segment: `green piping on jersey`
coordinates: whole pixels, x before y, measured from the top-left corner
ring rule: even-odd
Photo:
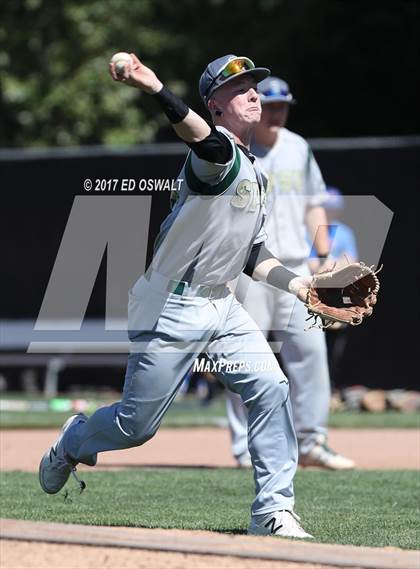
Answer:
[[[194,174],[191,162],[191,151],[189,154],[185,167],[186,181],[191,191],[204,195],[214,195],[214,196],[222,194],[232,183],[236,177],[240,169],[241,161],[240,152],[237,146],[235,144],[235,149],[236,153],[235,160],[230,170],[224,179],[219,184],[211,185],[203,182]]]

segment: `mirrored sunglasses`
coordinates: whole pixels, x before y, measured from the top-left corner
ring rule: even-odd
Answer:
[[[221,83],[227,79],[245,71],[255,69],[255,64],[249,58],[243,57],[238,57],[233,59],[219,69],[215,76],[211,82],[206,92],[206,98],[216,83]]]

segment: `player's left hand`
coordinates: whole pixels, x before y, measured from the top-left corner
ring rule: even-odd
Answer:
[[[362,323],[366,317],[371,316],[373,308],[377,301],[377,297],[380,285],[377,275],[380,269],[376,271],[362,262],[348,264],[343,267],[314,275],[310,284],[306,302],[309,315],[315,320],[312,326],[318,326],[322,328],[328,328],[335,322],[340,322],[354,326]]]
[[[289,291],[293,294],[303,302],[306,303],[308,292],[311,285],[312,280],[312,276],[297,276],[290,281],[289,286]]]

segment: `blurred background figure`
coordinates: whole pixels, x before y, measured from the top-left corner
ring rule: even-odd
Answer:
[[[327,191],[328,197],[324,203],[324,207],[328,222],[328,233],[330,244],[330,251],[329,260],[338,264],[343,265],[359,260],[356,238],[352,228],[345,224],[341,219],[343,215],[345,206],[345,199],[341,191],[337,188],[332,186],[328,186]],[[333,389],[339,387],[340,368],[341,366],[350,331],[350,327],[345,324],[335,323],[332,327],[326,330],[326,336],[329,368],[332,386]],[[313,272],[318,269],[319,264],[315,246],[313,246],[311,251],[309,263]],[[308,242],[312,242],[308,234]]]
[[[310,234],[310,243],[314,243],[317,269],[329,260],[330,242],[327,217],[323,205],[328,196],[322,175],[308,143],[300,136],[285,128],[290,105],[295,103],[288,84],[282,79],[270,76],[258,85],[263,110],[260,123],[256,127],[251,149],[268,178],[266,234],[268,248],[287,268],[300,275],[309,275],[308,259],[311,248],[306,236]],[[304,305],[296,303],[291,295],[276,290],[264,283],[258,283],[241,274],[236,290],[237,297],[266,336],[270,334],[276,343],[274,350],[280,352],[281,361],[290,383],[294,425],[298,439],[300,464],[331,469],[349,469],[354,467],[353,461],[333,451],[327,444],[327,426],[331,392],[326,345],[324,332],[317,328],[305,332],[307,311]],[[227,411],[232,440],[232,452],[239,466],[248,466],[250,461],[247,446],[247,412],[239,397],[227,391]]]
[[[329,260],[333,261],[340,265],[354,262],[358,260],[358,253],[355,235],[352,229],[341,220],[345,205],[343,194],[338,188],[331,186],[326,187],[327,194],[327,198],[323,205],[326,215],[328,223],[328,235],[330,243],[330,247]],[[318,269],[319,261],[315,245],[313,245],[310,256],[311,268]],[[312,240],[310,235],[308,235],[308,241],[312,246]]]

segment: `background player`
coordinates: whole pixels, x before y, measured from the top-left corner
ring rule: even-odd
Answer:
[[[330,252],[329,259],[335,262],[337,266],[358,261],[358,251],[356,239],[353,229],[341,220],[345,205],[342,193],[338,188],[331,186],[326,187],[327,196],[323,204],[327,219],[328,225],[328,236],[330,244]],[[312,248],[310,254],[310,265],[313,272],[317,271],[319,267],[319,259],[315,248],[312,244],[312,238],[308,235],[309,244]]]
[[[341,219],[345,205],[344,198],[341,191],[337,187],[327,186],[327,199],[324,204],[328,222],[328,231],[330,243],[330,259],[337,263],[337,266],[358,261],[359,257],[356,239],[354,232],[351,227],[344,223]],[[337,387],[340,375],[340,369],[345,351],[352,328],[345,324],[336,322],[325,331],[326,337],[329,369],[330,373],[332,386]],[[312,247],[310,258],[310,265],[313,271],[317,270],[319,262],[316,255],[316,251]]]
[[[40,483],[45,492],[57,493],[64,485],[78,462],[95,465],[98,452],[139,446],[154,436],[168,407],[174,399],[184,377],[198,355],[204,352],[220,366],[216,376],[228,387],[240,395],[248,409],[249,449],[253,463],[256,492],[249,531],[253,534],[271,534],[301,538],[310,537],[302,528],[294,511],[293,480],[297,464],[297,444],[292,422],[288,383],[262,333],[253,327],[252,320],[226,285],[244,270],[252,276],[305,299],[310,279],[300,277],[285,268],[264,246],[265,190],[263,176],[248,149],[253,129],[261,118],[261,106],[256,84],[269,74],[269,70],[255,67],[250,59],[233,55],[225,56],[210,63],[202,75],[199,84],[200,94],[217,126],[211,126],[165,87],[152,70],[144,65],[132,53],[132,62],[126,66],[122,76],[117,76],[114,63],[110,65],[111,77],[139,88],[153,96],[159,102],[178,134],[192,149],[179,176],[183,183],[172,212],[162,223],[152,262],[145,275],[136,282],[129,295],[129,334],[131,345],[122,400],[95,412],[89,419],[83,415],[73,416],[67,421],[57,442],[45,454],[40,465]],[[247,361],[249,369],[229,368],[222,363],[235,364]]]
[[[310,275],[307,261],[310,249],[306,237],[308,231],[318,256],[317,269],[326,260],[330,252],[330,243],[327,228],[328,224],[323,205],[327,198],[323,178],[309,146],[303,138],[285,128],[290,104],[295,102],[286,82],[276,77],[268,77],[258,86],[263,107],[261,122],[255,128],[252,149],[269,179],[267,198],[268,219],[266,224],[267,246],[288,268],[301,275]],[[307,313],[302,303],[296,303],[294,298],[263,283],[257,283],[242,274],[236,290],[237,297],[254,319],[266,336],[271,331],[280,351],[281,358],[290,381],[294,423],[299,445],[299,461],[302,465],[323,467],[331,469],[349,469],[354,467],[354,462],[334,452],[327,446],[327,425],[330,397],[330,382],[325,337],[324,332],[315,328],[305,332]],[[237,395],[227,392],[227,410],[232,439],[232,451],[237,460],[239,466],[248,466],[250,462],[247,446],[247,426],[246,411]]]

